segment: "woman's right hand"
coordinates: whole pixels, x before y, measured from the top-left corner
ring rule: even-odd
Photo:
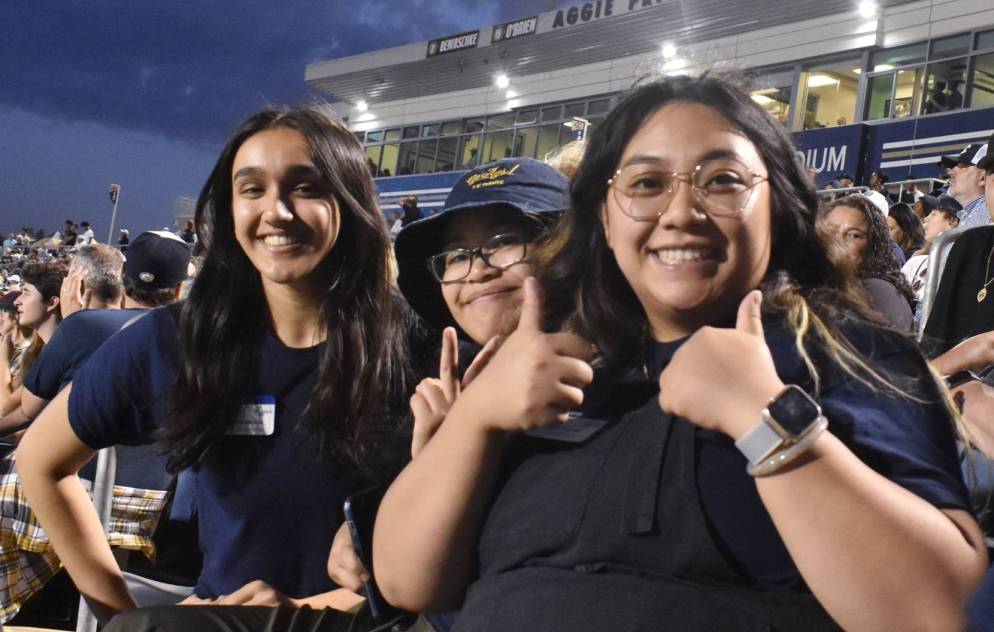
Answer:
[[[409,401],[414,418],[414,425],[411,449],[412,459],[416,456],[439,428],[462,389],[466,388],[487,364],[497,348],[500,339],[497,335],[485,344],[468,368],[461,382],[458,375],[458,341],[455,329],[447,326],[443,332],[441,357],[438,378],[424,378]]]
[[[537,280],[529,276],[523,287],[524,295],[518,327],[507,339],[482,372],[464,392],[455,406],[467,406],[468,416],[479,420],[484,430],[517,431],[558,424],[566,421],[568,412],[583,402],[583,388],[593,380],[593,370],[587,361],[592,353],[591,345],[580,336],[566,333],[543,333],[542,328],[543,303]]]

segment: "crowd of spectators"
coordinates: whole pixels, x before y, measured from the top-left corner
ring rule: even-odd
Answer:
[[[147,232],[112,247],[94,243],[87,223],[60,231],[73,247],[31,244],[22,234],[5,239],[0,310],[0,431],[9,445],[0,465],[4,513],[0,529],[0,621],[8,620],[63,564],[107,630],[370,630],[386,624],[418,630],[889,629],[994,629],[994,576],[988,575],[994,443],[994,138],[942,159],[949,188],[894,194],[881,170],[862,188],[845,175],[820,197],[782,127],[733,83],[713,77],[670,77],[639,84],[584,142],[544,162],[515,157],[472,168],[453,188],[441,212],[425,217],[412,197],[385,221],[362,148],[343,124],[319,106],[267,109],[249,118],[224,147],[197,206],[197,218],[178,233]],[[103,531],[81,482],[97,449],[133,445],[142,478],[116,507],[142,502],[161,513],[174,474],[193,481],[192,501],[203,563],[183,607],[138,607],[110,547],[150,551],[156,544],[140,519],[133,538]],[[346,524],[340,509],[347,498],[350,511],[373,497],[372,510]]]

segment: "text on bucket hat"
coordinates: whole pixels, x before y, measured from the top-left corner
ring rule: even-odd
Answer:
[[[142,233],[131,242],[125,254],[124,275],[137,285],[152,289],[161,289],[174,288],[186,279],[191,255],[190,245],[169,231],[148,231]]]
[[[395,243],[395,251],[398,267],[398,285],[411,306],[426,322],[438,327],[450,325],[453,321],[442,296],[438,282],[434,279],[427,266],[427,259],[442,250],[445,225],[454,215],[492,207],[504,208],[531,216],[547,217],[551,220],[568,206],[569,180],[561,173],[546,163],[530,158],[513,158],[501,160],[470,170],[454,185],[442,209],[438,214],[409,224],[398,233]]]

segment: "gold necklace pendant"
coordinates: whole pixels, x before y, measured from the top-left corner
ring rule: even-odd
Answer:
[[[979,303],[984,301],[987,295],[987,288],[985,287],[978,292],[977,297],[977,302]]]

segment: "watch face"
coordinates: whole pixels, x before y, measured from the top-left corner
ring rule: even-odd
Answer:
[[[794,385],[789,385],[768,407],[769,415],[786,431],[796,436],[802,433],[820,414],[820,408],[803,390]]]

